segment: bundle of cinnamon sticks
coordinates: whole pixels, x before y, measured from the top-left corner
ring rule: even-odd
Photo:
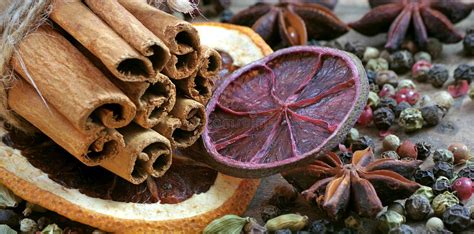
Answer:
[[[204,107],[212,94],[212,79],[217,76],[221,66],[219,54],[215,50],[201,46],[197,31],[188,23],[148,5],[146,0],[112,0],[106,1],[84,0],[55,0],[50,17],[51,24],[41,26],[22,41],[10,63],[18,78],[8,92],[8,103],[11,109],[41,131],[83,163],[90,166],[101,166],[134,184],[142,183],[149,176],[158,177],[163,175],[172,163],[172,153],[175,148],[185,148],[193,144],[200,136],[206,123]]]

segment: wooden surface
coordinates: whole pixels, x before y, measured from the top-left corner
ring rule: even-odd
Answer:
[[[409,139],[416,142],[423,140],[432,143],[435,148],[445,147],[454,142],[462,142],[466,144],[474,151],[474,102],[467,97],[462,97],[455,100],[455,103],[442,123],[435,127],[430,128],[426,128],[421,131],[411,134],[406,134],[395,126],[394,129],[399,129],[395,132],[402,140]],[[279,175],[275,175],[261,180],[261,184],[245,215],[256,218],[262,223],[260,216],[261,209],[270,197],[274,188],[280,185],[289,186],[283,178]],[[357,20],[369,10],[368,4],[363,0],[355,1],[340,1],[340,4],[336,7],[335,12],[344,22],[349,22]],[[433,62],[438,63],[442,63],[448,65],[452,75],[453,70],[461,63],[466,63],[474,65],[473,58],[464,57],[462,53],[462,43],[458,43],[453,45],[445,45],[441,58]],[[366,45],[382,49],[386,35],[381,35],[374,37],[367,37],[352,31],[337,40],[343,43],[356,40],[363,42]],[[305,202],[300,201],[294,211],[310,216],[314,220],[322,215],[316,209]],[[442,89],[435,89],[431,85],[416,83],[418,88],[422,94],[427,94],[431,95],[442,90],[447,90],[446,84]],[[374,126],[364,129],[357,127],[362,134],[366,134],[372,137],[376,142],[377,147],[381,146],[381,141]],[[456,25],[459,30],[463,31],[467,28],[474,27],[474,13],[467,19]],[[241,9],[251,1],[234,2],[233,10]],[[418,231],[422,232],[423,223],[414,224]],[[425,162],[425,164],[432,164],[431,158]],[[409,74],[401,76],[408,78]]]

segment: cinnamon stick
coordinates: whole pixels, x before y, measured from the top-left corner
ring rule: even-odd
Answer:
[[[182,79],[189,76],[195,71],[200,59],[200,43],[197,30],[189,23],[155,8],[147,3],[146,0],[118,0],[120,4],[126,8],[131,13],[166,44],[172,54],[170,59],[164,69],[163,73],[173,79]]]
[[[201,61],[198,75],[205,78],[210,79],[218,75],[222,65],[221,58],[220,54],[217,51],[206,46],[202,46],[201,50],[202,52],[202,61]]]
[[[175,106],[166,119],[154,127],[155,130],[169,139],[174,148],[185,148],[190,146],[197,140],[204,129],[206,122],[205,114],[203,105],[191,99],[177,98]]]
[[[168,170],[171,165],[172,158],[171,151],[171,144],[166,138],[155,131],[142,128],[134,124],[118,130],[123,134],[126,146],[115,158],[108,160],[104,160],[100,165],[132,183],[137,184],[144,182],[149,175],[156,177],[160,177]]]
[[[113,81],[134,103],[137,107],[137,113],[134,119],[136,123],[145,128],[151,128],[160,122],[174,107],[176,99],[176,89],[174,84],[164,75],[159,73],[152,82],[132,82]]]
[[[102,61],[105,66],[118,78],[124,81],[145,81],[153,78],[156,74],[149,59],[143,56],[131,46],[80,1],[76,0],[56,0],[53,5],[53,9],[50,15],[51,19],[59,25],[89,50]]]
[[[204,105],[208,102],[212,94],[213,85],[212,78],[206,78],[201,75],[200,76],[201,72],[196,71],[193,75],[185,79],[175,81],[176,86],[178,90],[185,94],[186,96],[191,98],[195,100]]]
[[[8,103],[11,109],[28,121],[44,133],[59,145],[83,163],[89,166],[93,166],[98,165],[102,161],[108,159],[113,159],[120,149],[125,146],[122,135],[113,129],[106,129],[102,127],[99,131],[95,133],[85,134],[77,129],[60,113],[49,103],[43,101],[33,87],[23,80],[19,78],[14,81],[12,88],[8,91]]]
[[[85,2],[91,10],[103,20],[116,32],[133,47],[143,55],[147,57],[151,62],[156,73],[162,70],[170,58],[170,52],[164,43],[148,29],[137,19],[121,5],[115,0],[102,1],[92,0],[85,0]]]
[[[11,60],[12,67],[17,72],[29,83],[37,88],[42,96],[77,129],[85,133],[99,129],[103,126],[110,128],[118,128],[127,125],[135,117],[135,106],[125,94],[110,81],[81,53],[63,37],[48,26],[42,26],[30,34],[18,45],[18,51]]]

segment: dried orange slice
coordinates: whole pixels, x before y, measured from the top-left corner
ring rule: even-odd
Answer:
[[[0,144],[0,182],[24,199],[56,212],[73,220],[111,232],[143,232],[172,231],[190,233],[200,232],[211,220],[226,214],[242,214],[252,198],[259,184],[258,180],[236,178],[219,173],[206,166],[184,158],[176,157],[168,175],[154,180],[159,190],[158,198],[154,197],[145,189],[145,185],[132,186],[99,169],[84,167],[73,158],[57,154],[63,151],[59,147],[52,145],[38,152],[32,146],[21,151],[10,144]],[[248,28],[216,23],[196,24],[201,37],[201,43],[231,55],[236,66],[241,66],[270,54],[271,50],[258,35]],[[230,46],[214,40],[208,35],[218,35],[222,38],[238,38]],[[125,196],[122,189],[134,194],[132,198]],[[6,134],[6,130],[0,127],[0,135]]]

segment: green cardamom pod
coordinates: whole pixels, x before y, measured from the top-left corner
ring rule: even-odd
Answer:
[[[63,232],[64,231],[55,224],[51,224],[47,226],[41,231],[41,234],[62,234]]]
[[[0,226],[0,233],[5,234],[17,234],[17,232],[8,226],[3,224],[1,225]]]
[[[17,197],[13,192],[4,186],[5,185],[0,184],[0,208],[11,207],[15,207],[22,201],[21,198]]]
[[[292,231],[298,231],[302,229],[307,225],[308,221],[308,217],[297,214],[284,214],[286,215],[281,215],[272,219],[268,220],[265,226],[265,229],[266,227],[268,231],[274,231],[282,229],[289,229]]]
[[[243,218],[239,216],[235,215],[226,215],[222,217],[217,219],[216,219],[209,224],[208,225],[203,231],[203,234],[215,234],[219,233],[239,234],[247,223],[250,221],[250,217]]]

